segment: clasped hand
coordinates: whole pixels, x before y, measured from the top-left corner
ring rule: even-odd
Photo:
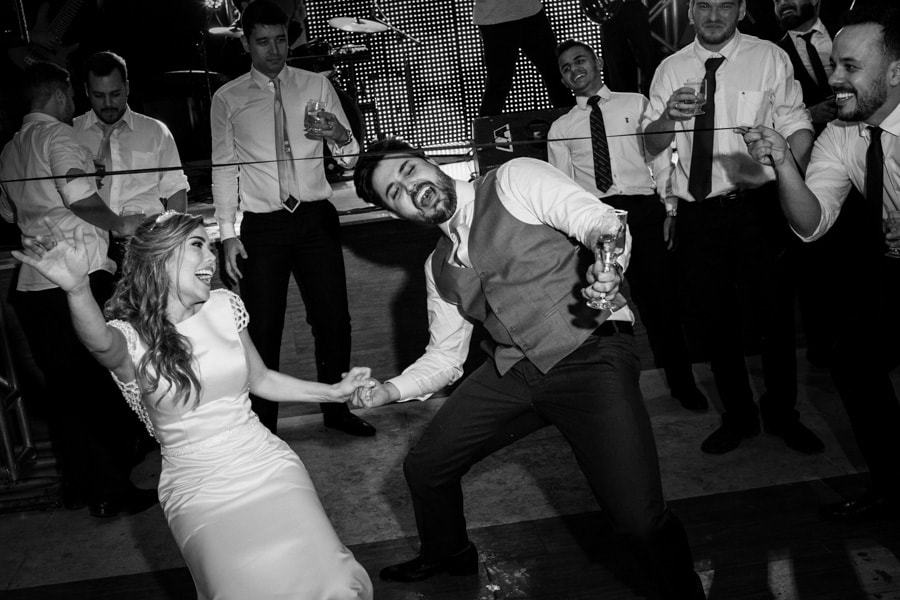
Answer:
[[[606,271],[606,265],[598,258],[587,270],[586,277],[588,285],[581,290],[582,296],[587,300],[599,301],[605,298],[612,299],[613,305],[617,308],[624,306],[626,302],[619,292],[621,281],[621,276],[619,268],[611,268]]]

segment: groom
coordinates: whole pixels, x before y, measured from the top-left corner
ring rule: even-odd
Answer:
[[[639,366],[632,333],[633,315],[618,290],[629,250],[619,257],[621,264],[608,271],[589,254],[608,207],[546,162],[516,158],[473,182],[454,181],[417,149],[395,138],[374,143],[356,165],[355,180],[358,196],[410,221],[437,226],[444,235],[425,264],[431,339],[424,355],[400,375],[353,399],[356,405],[370,407],[406,399],[426,397],[460,378],[475,320],[482,323],[493,341],[492,355],[449,396],[405,461],[404,471],[411,492],[421,545],[419,557],[382,569],[381,579],[406,582],[422,580],[440,572],[461,575],[477,573],[478,553],[467,537],[460,478],[480,459],[543,426],[553,424],[565,435],[601,507],[617,531],[632,535],[663,599],[689,600],[704,598],[684,529],[663,498],[655,443],[639,386]],[[619,310],[592,311],[584,300],[608,297]]]

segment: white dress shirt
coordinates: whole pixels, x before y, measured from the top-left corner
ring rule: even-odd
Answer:
[[[718,52],[710,52],[695,41],[663,61],[655,72],[650,92],[650,103],[642,121],[642,128],[660,118],[672,93],[685,85],[686,80],[705,77],[705,59],[722,55],[725,59],[716,72],[715,128],[723,128],[715,132],[710,197],[744,189],[753,189],[775,179],[774,170],[752,159],[741,136],[733,131],[733,127],[763,125],[773,128],[786,138],[800,130],[814,131],[811,121],[802,99],[802,88],[793,76],[793,69],[786,52],[773,43],[736,31],[734,37]],[[672,171],[672,191],[678,198],[694,201],[688,189],[693,136],[694,118],[674,124],[678,163]]]
[[[814,240],[825,234],[835,222],[851,185],[865,194],[866,168],[866,154],[870,139],[866,123],[835,120],[829,123],[814,144],[806,176],[806,184],[819,201],[822,213],[818,228],[808,237],[799,236],[806,241]],[[900,210],[900,105],[879,125],[883,130],[881,140],[884,156],[883,193],[883,217],[890,210]]]
[[[89,263],[89,273],[102,269],[114,274],[116,265],[107,257],[108,233],[84,221],[69,209],[70,205],[89,197],[97,191],[93,177],[78,177],[67,183],[65,175],[72,169],[79,169],[87,173],[93,172],[93,161],[91,155],[75,138],[72,127],[47,114],[35,112],[25,115],[21,128],[4,148],[0,157],[0,214],[6,221],[15,223],[25,236],[50,235],[42,219],[46,217],[59,226],[65,236],[70,240],[77,225],[83,228]],[[17,291],[39,291],[57,287],[32,267],[23,263],[18,279]],[[9,181],[17,179],[51,177],[57,178],[23,182]]]
[[[641,94],[612,92],[604,85],[597,94],[600,98],[598,105],[602,113],[607,137],[613,185],[605,192],[601,192],[596,186],[590,128],[591,107],[587,104],[589,97],[576,96],[576,106],[552,124],[548,136],[548,161],[579,184],[586,190],[597,197],[617,195],[649,195],[657,191],[658,183],[662,184],[659,193],[665,199],[670,166],[671,152],[665,151],[651,159],[650,166],[645,158],[644,141],[641,128],[641,119],[649,101]]]
[[[832,39],[821,20],[817,19],[810,30],[804,31],[789,30],[788,34],[796,49],[800,58],[810,77],[815,81],[817,80],[807,49],[805,40],[799,36],[807,34],[811,30],[814,32],[810,40],[816,50],[824,68],[828,76],[832,75],[833,67],[830,62],[830,58],[832,46]],[[823,85],[827,85],[827,82],[819,82]]]
[[[235,220],[240,198],[241,210],[262,213],[283,209],[280,201],[274,117],[275,91],[270,79],[252,67],[250,72],[222,86],[214,95],[211,106],[212,160],[214,165],[231,165],[212,168],[212,191],[222,240],[235,237]],[[287,66],[278,75],[286,117],[288,133],[299,187],[292,195],[301,202],[323,200],[332,197],[332,189],[325,176],[322,141],[306,138],[304,131],[305,108],[308,100],[325,101],[325,110],[335,115],[340,123],[350,131],[349,123],[334,88],[325,76]],[[328,139],[329,150],[342,165],[349,168],[355,163],[359,145],[354,138],[347,145],[339,146]]]
[[[592,235],[603,213],[610,208],[546,162],[529,158],[518,158],[505,163],[498,168],[497,184],[500,201],[513,217],[525,223],[534,225],[543,224],[562,232],[589,247]],[[457,306],[443,299],[437,290],[432,271],[433,252],[425,262],[427,305],[430,338],[424,354],[398,376],[389,380],[400,392],[400,399],[425,398],[457,380],[462,374],[462,368],[468,353],[473,325],[461,315]],[[468,258],[468,233],[474,212],[475,184],[456,180],[455,185],[458,203],[455,214],[438,228],[453,242],[452,259],[460,266],[472,268]],[[634,313],[626,306],[611,314],[610,319],[634,322]],[[617,258],[626,267],[630,255],[631,239],[628,235],[625,252]]]
[[[111,171],[181,167],[181,161],[174,138],[165,123],[126,108],[122,119],[124,126],[113,130],[110,139]],[[159,214],[164,208],[162,202],[181,190],[189,191],[188,180],[183,171],[179,168],[172,170],[104,177],[99,192],[112,211],[120,215],[125,208],[142,210],[147,215]],[[88,148],[95,158],[99,156],[101,143],[104,134],[100,120],[92,110],[75,118],[73,125],[77,141]]]

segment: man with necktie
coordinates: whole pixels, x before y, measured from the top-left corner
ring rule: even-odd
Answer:
[[[486,361],[452,391],[402,465],[411,493],[421,546],[419,557],[381,569],[381,579],[413,583],[440,573],[471,575],[478,573],[478,555],[466,532],[461,477],[483,457],[551,423],[563,433],[613,529],[634,541],[661,600],[699,600],[705,597],[682,524],[667,506],[662,493],[655,442],[639,384],[640,366],[634,350],[633,314],[618,291],[630,251],[628,240],[614,267],[591,254],[611,208],[548,163],[530,158],[513,159],[472,182],[451,179],[421,151],[400,140],[388,139],[373,144],[354,169],[357,194],[402,219],[437,227],[443,235],[425,265],[430,341],[422,357],[398,375],[353,401],[361,407],[427,397],[460,378],[476,321],[485,325],[490,351]],[[608,296],[619,310],[594,310],[584,302]]]
[[[648,101],[642,94],[611,91],[603,82],[603,62],[586,43],[569,40],[557,46],[557,57],[563,83],[575,93],[576,106],[552,124],[548,136],[548,161],[606,204],[628,211],[628,225],[632,238],[631,259],[626,277],[632,295],[645,325],[656,362],[663,368],[672,396],[689,410],[705,410],[709,404],[696,385],[683,331],[680,311],[670,295],[675,286],[674,266],[668,243],[665,225],[674,218],[675,209],[666,210],[664,203],[672,153],[662,152],[648,166],[640,128],[641,117]]]
[[[900,508],[900,450],[897,433],[900,428],[900,405],[889,374],[900,362],[900,312],[900,259],[886,255],[887,246],[900,248],[900,228],[882,229],[888,211],[900,209],[900,168],[896,159],[900,151],[900,10],[875,6],[852,10],[843,17],[844,26],[835,37],[831,56],[835,67],[829,81],[836,95],[837,117],[816,140],[804,181],[802,165],[797,165],[781,135],[761,124],[743,135],[753,158],[776,169],[782,208],[794,232],[804,241],[812,241],[830,231],[852,186],[865,195],[865,243],[852,247],[854,258],[851,280],[846,288],[839,277],[833,277],[833,304],[836,312],[861,307],[867,315],[863,322],[845,320],[839,327],[832,372],[855,435],[870,472],[870,488],[862,496],[820,508],[824,516],[843,520],[896,517]]]
[[[806,162],[812,141],[812,127],[787,55],[773,43],[740,33],[736,25],[746,12],[745,0],[691,0],[689,15],[697,33],[694,42],[663,61],[655,73],[648,108],[643,117],[646,150],[651,157],[663,152],[675,141],[678,157],[670,179],[672,195],[677,198],[677,260],[683,286],[677,295],[685,312],[688,336],[709,359],[724,412],[721,425],[700,446],[705,453],[720,454],[735,450],[743,440],[760,434],[760,416],[767,432],[782,438],[791,449],[808,454],[823,451],[823,442],[800,422],[795,406],[798,398],[793,296],[779,289],[779,270],[787,268],[781,258],[790,233],[779,210],[773,170],[751,160],[741,139],[732,132],[735,126],[766,122],[788,138],[797,160]],[[762,356],[765,390],[756,407],[744,353],[758,350]],[[707,101],[698,115],[695,94],[684,84],[692,79],[705,79]]]
[[[359,149],[334,88],[325,76],[285,65],[288,53],[287,16],[273,0],[255,0],[242,12],[242,42],[251,59],[251,70],[216,91],[211,104],[212,162],[220,166],[212,169],[212,190],[224,251],[224,265],[227,275],[240,283],[241,296],[250,315],[249,333],[268,368],[278,369],[288,287],[291,275],[295,278],[305,305],[314,340],[318,381],[336,383],[350,367],[350,320],[338,213],[329,200],[333,192],[324,174],[323,141],[341,166],[352,167]],[[345,404],[322,403],[325,426],[360,436],[374,436],[375,428],[349,411]],[[268,429],[276,433],[279,404],[251,396],[254,409]],[[304,117],[309,100],[320,102],[307,124]],[[238,204],[243,214],[239,238],[236,231]]]
[[[75,118],[73,124],[77,140],[91,151],[97,169],[111,172],[128,170],[161,169],[152,172],[104,176],[98,186],[99,194],[114,213],[154,215],[168,209],[187,213],[188,180],[181,168],[181,161],[174,138],[165,123],[133,111],[128,105],[129,87],[128,72],[125,60],[115,53],[104,51],[89,56],[86,65],[86,82],[85,87],[92,110]],[[121,266],[122,244],[112,239],[110,256]]]

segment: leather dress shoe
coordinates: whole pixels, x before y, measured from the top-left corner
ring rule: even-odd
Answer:
[[[711,454],[723,454],[731,451],[737,448],[743,439],[753,437],[759,434],[761,430],[758,420],[754,419],[753,421],[746,424],[740,424],[730,420],[723,421],[722,425],[701,443],[701,450],[706,453]]]
[[[821,453],[824,449],[824,444],[820,438],[812,431],[797,420],[793,420],[786,424],[778,426],[766,424],[765,429],[767,433],[781,437],[789,448],[802,453],[809,454]]]
[[[145,511],[159,502],[157,490],[153,489],[146,489],[132,488],[121,499],[107,499],[94,502],[89,505],[90,516],[97,518],[110,518],[122,515],[133,515]]]
[[[324,416],[324,425],[328,428],[340,430],[350,435],[365,437],[375,436],[377,430],[369,423],[347,410],[334,415],[329,414]]]
[[[871,491],[867,491],[860,497],[840,502],[820,506],[819,511],[821,516],[829,520],[846,521],[857,521],[883,519],[897,519],[900,515],[900,502]]]
[[[693,411],[704,411],[708,409],[708,401],[704,394],[696,387],[684,390],[673,391],[671,395],[675,399],[679,401],[683,408]]]
[[[439,573],[447,573],[451,575],[475,575],[478,571],[478,554],[474,544],[470,543],[466,548],[437,562],[431,563],[424,563],[419,556],[412,560],[383,568],[380,572],[380,579],[387,581],[410,582],[421,581]]]

